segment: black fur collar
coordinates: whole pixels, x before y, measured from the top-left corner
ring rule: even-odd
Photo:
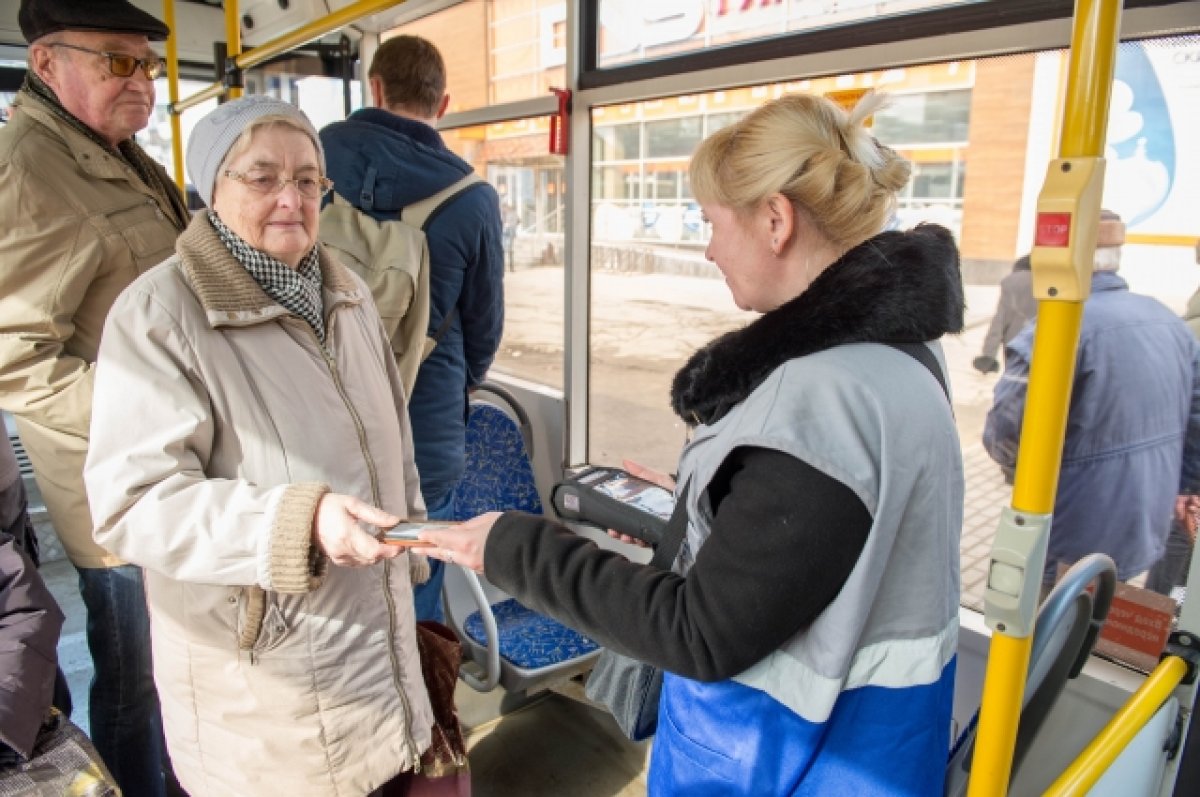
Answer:
[[[855,247],[822,273],[804,293],[742,328],[720,336],[694,354],[674,378],[671,394],[673,410],[689,424],[712,424],[740,403],[783,362],[843,344],[858,342],[918,343],[963,330],[964,300],[957,248],[948,229],[926,223],[906,232],[884,232]]]

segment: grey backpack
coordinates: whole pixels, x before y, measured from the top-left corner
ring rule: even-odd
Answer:
[[[425,227],[436,211],[482,178],[472,172],[436,194],[403,209],[399,218],[382,222],[356,208],[335,192],[330,203],[321,210],[319,238],[334,256],[360,276],[367,284],[387,331],[406,394],[410,396],[420,364],[433,350],[453,319],[454,311],[448,313],[434,335],[427,335],[430,313],[429,284],[430,259]]]

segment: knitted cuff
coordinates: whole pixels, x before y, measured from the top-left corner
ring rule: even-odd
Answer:
[[[270,533],[268,574],[270,580],[269,589],[280,593],[304,594],[318,587],[327,571],[328,561],[313,542],[313,526],[317,506],[320,500],[329,490],[328,485],[317,483],[301,483],[288,486],[280,499]]]

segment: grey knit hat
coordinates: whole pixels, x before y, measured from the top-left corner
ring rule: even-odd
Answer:
[[[189,135],[186,160],[187,169],[192,182],[206,206],[211,207],[213,191],[220,166],[238,138],[255,119],[273,115],[288,116],[298,122],[308,134],[316,149],[322,175],[325,171],[324,153],[317,132],[306,115],[290,103],[264,95],[249,95],[220,105],[200,120]]]

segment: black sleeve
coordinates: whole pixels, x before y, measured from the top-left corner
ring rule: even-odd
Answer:
[[[810,623],[829,605],[849,576],[865,544],[872,520],[863,503],[848,487],[789,455],[769,449],[743,448],[732,452],[707,490],[715,513],[712,530],[686,577],[634,563],[619,554],[601,549],[551,520],[520,513],[505,513],[493,528],[484,551],[487,578],[522,602],[592,637],[605,646],[689,678],[710,682],[731,677],[756,663]]]

